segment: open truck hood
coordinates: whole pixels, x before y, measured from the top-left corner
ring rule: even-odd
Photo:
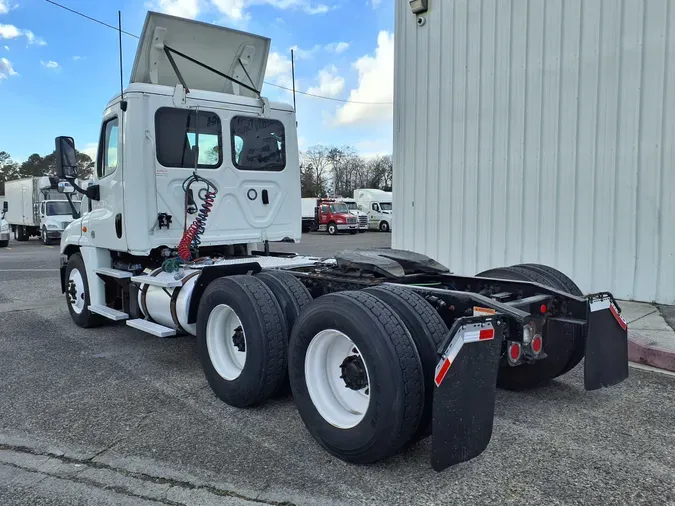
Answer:
[[[248,33],[178,17],[154,12],[148,12],[137,50],[130,81],[134,83],[159,84],[174,87],[180,82],[164,50],[165,46],[184,54],[210,67],[260,91],[263,84],[271,40],[267,38]],[[188,88],[253,97],[257,97],[256,93],[229,80],[176,54],[172,54],[177,67],[183,77]]]

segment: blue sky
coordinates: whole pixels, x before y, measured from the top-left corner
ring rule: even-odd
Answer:
[[[384,104],[348,104],[298,95],[298,132],[301,150],[314,144],[351,145],[364,155],[390,152],[392,138],[393,62],[393,0],[54,0],[63,5],[113,25],[117,25],[117,11],[122,10],[123,30],[140,35],[146,12],[150,9],[253,32],[272,39],[272,50],[268,61],[266,82],[290,87],[290,48],[296,48],[296,85],[299,90],[340,99]],[[93,153],[104,106],[119,89],[118,36],[115,31],[59,8],[44,0],[0,0],[0,151],[7,151],[20,162],[33,153],[47,154],[54,149],[54,136],[73,135],[78,149]],[[124,35],[124,76],[127,84],[136,49],[137,39]],[[262,93],[273,100],[292,102],[291,94],[266,84]]]

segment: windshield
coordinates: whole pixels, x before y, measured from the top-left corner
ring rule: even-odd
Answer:
[[[334,213],[348,213],[348,209],[346,204],[342,203],[335,203],[330,205],[331,212]]]
[[[392,211],[392,203],[389,203],[383,202],[379,204],[382,211]]]
[[[345,204],[349,210],[358,210],[358,206],[357,206],[356,202],[345,202]]]
[[[48,216],[61,215],[72,215],[72,210],[69,203],[66,201],[61,201],[57,202],[46,202],[46,213]],[[74,201],[73,203],[75,208],[79,214],[80,206],[80,202]]]

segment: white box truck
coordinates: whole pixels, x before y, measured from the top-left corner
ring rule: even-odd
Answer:
[[[5,182],[5,201],[6,209],[5,218],[13,231],[15,240],[20,241],[26,241],[33,236],[40,237],[43,243],[48,245],[55,241],[59,241],[63,232],[69,223],[73,221],[73,211],[71,205],[57,189],[48,176],[19,179]],[[73,200],[73,205],[78,213],[80,204],[79,200]]]
[[[382,232],[390,232],[392,228],[393,217],[392,204],[392,193],[377,189],[356,189],[354,192],[354,198],[361,210],[367,214],[369,227],[372,230],[378,230]]]
[[[289,381],[296,408],[309,433],[331,454],[347,462],[366,464],[392,456],[410,443],[431,435],[432,466],[438,471],[481,454],[491,439],[497,386],[529,389],[568,372],[584,359],[585,388],[592,390],[620,383],[628,376],[627,328],[610,293],[581,295],[572,281],[544,265],[498,268],[474,277],[457,276],[429,257],[395,249],[346,250],[324,259],[257,249],[258,242],[301,239],[300,173],[295,111],[287,104],[270,102],[260,94],[271,40],[244,32],[151,12],[146,19],[128,87],[103,109],[99,163],[93,184],[85,189],[70,183],[76,175],[75,142],[70,136],[55,139],[59,186],[70,197],[73,190],[86,194],[91,206],[66,228],[61,241],[61,288],[74,324],[84,328],[117,321],[156,336],[193,335],[205,378],[216,395],[231,406],[242,407],[263,403]]]

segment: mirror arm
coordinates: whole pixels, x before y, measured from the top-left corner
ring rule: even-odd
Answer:
[[[85,189],[80,186],[74,182],[74,178],[68,178],[68,182],[72,185],[75,190],[93,200],[100,200],[99,184],[92,185]]]
[[[66,196],[67,199],[71,208],[72,214],[73,219],[79,219],[81,215],[77,211],[72,200],[71,194],[67,193]]]

